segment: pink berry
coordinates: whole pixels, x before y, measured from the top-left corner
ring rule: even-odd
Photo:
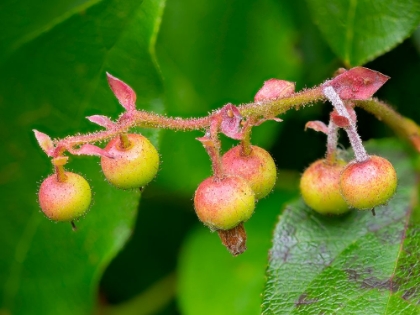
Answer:
[[[351,162],[343,171],[340,178],[340,187],[343,197],[350,206],[362,210],[367,210],[386,203],[393,195],[397,187],[397,175],[395,170],[391,163],[386,159],[378,156],[370,156],[368,160],[361,162]]]
[[[322,159],[312,163],[304,172],[300,181],[300,189],[302,197],[307,205],[316,211],[322,214],[341,214],[351,210],[343,198],[340,192],[339,182],[341,173],[344,169],[346,162],[342,160],[338,160],[332,164],[328,164],[326,160]]]
[[[234,147],[225,153],[222,158],[222,163],[224,171],[228,174],[241,177],[250,185],[255,194],[255,199],[261,199],[268,195],[272,190],[275,184],[277,175],[276,167],[273,159],[267,151],[257,146],[251,146],[251,153],[245,156],[242,152],[242,147],[239,145]]]
[[[42,210],[47,217],[55,221],[71,221],[83,215],[89,208],[91,201],[91,190],[87,181],[80,175],[70,172],[65,172],[65,181],[58,181],[56,173],[45,179],[41,185],[39,192],[39,202]]]
[[[123,148],[120,137],[116,137],[109,142],[105,149],[111,155],[115,158],[109,158],[105,156],[101,156],[101,164],[103,172],[108,181],[116,187],[124,189],[139,188],[149,183],[155,176],[159,167],[159,155],[155,148],[147,138],[139,134],[128,134],[127,136],[130,144],[127,148]]]
[[[254,193],[245,180],[239,177],[231,176],[227,176],[222,179],[218,179],[213,176],[203,181],[196,190],[194,200],[195,210],[200,220],[212,229],[219,230],[228,230],[249,219],[254,211],[255,203]]]

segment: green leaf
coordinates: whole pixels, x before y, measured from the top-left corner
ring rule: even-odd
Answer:
[[[4,61],[5,59],[22,46],[27,43],[34,40],[43,33],[49,31],[56,26],[75,15],[77,15],[102,0],[75,0],[47,1],[37,2],[29,0],[20,0],[18,4],[14,1],[9,1],[5,0],[0,5],[0,29],[3,30],[0,34],[0,60]]]
[[[3,1],[0,16],[13,21],[18,29],[4,27],[1,32],[8,52],[1,55],[0,66],[1,79],[0,90],[1,132],[0,178],[2,209],[0,213],[0,313],[15,314],[87,314],[91,312],[97,299],[97,286],[103,270],[125,243],[132,231],[140,192],[117,190],[106,183],[95,157],[71,158],[68,169],[86,176],[95,195],[90,212],[77,223],[78,231],[72,232],[70,224],[49,222],[40,212],[36,195],[40,180],[51,173],[51,164],[36,142],[32,130],[36,128],[54,138],[99,129],[84,118],[93,114],[110,115],[113,119],[123,110],[108,87],[105,70],[129,83],[137,93],[137,106],[162,113],[162,83],[156,68],[154,48],[164,1],[136,1],[106,0],[94,2],[66,2],[60,5],[50,2],[24,7],[28,11],[16,10],[15,1]],[[154,130],[152,141],[156,142],[158,133]],[[43,18],[37,19],[39,13]]]
[[[307,0],[314,20],[319,27],[325,39],[333,50],[344,62],[348,67],[363,64],[388,51],[400,43],[411,34],[418,25],[420,21],[420,2],[416,0],[408,0],[404,1],[394,0],[368,1],[370,0],[355,0],[345,1],[335,0],[326,2],[321,0]]]
[[[247,244],[248,248],[246,252],[237,257],[232,257],[221,243],[217,233],[211,233],[206,227],[202,226],[193,231],[187,241],[180,257],[178,273],[179,277],[179,302],[183,314],[200,314],[237,315],[259,314],[261,301],[260,293],[264,284],[264,271],[266,264],[266,257],[274,224],[279,211],[285,202],[296,196],[296,192],[286,191],[275,191],[275,192],[259,202],[254,215],[245,225],[248,237]]]
[[[288,2],[274,0],[226,2],[222,0],[202,2],[188,0],[184,1],[169,1],[166,8],[161,31],[157,44],[157,53],[165,83],[168,115],[187,116],[206,116],[208,112],[229,102],[236,104],[253,101],[254,96],[265,80],[272,78],[301,82],[302,64],[295,47],[298,34],[298,27],[292,17],[293,9]],[[166,188],[185,194],[191,195],[200,181],[209,176],[211,169],[209,159],[202,146],[195,138],[202,136],[204,132],[186,133],[164,132],[162,144],[162,156],[171,156],[165,160],[158,179],[160,184]],[[253,130],[253,143],[268,148],[275,142],[275,135],[282,126],[274,122],[268,122]],[[234,142],[223,139],[223,143],[228,143],[227,148]]]
[[[388,205],[375,208],[376,217],[369,211],[353,211],[347,215],[339,217],[329,217],[319,215],[305,205],[302,200],[297,200],[286,207],[275,230],[267,272],[267,280],[263,294],[263,314],[420,314],[418,272],[416,266],[419,255],[419,230],[409,222],[412,215],[414,198],[417,192],[415,173],[411,162],[397,141],[388,140],[380,142],[371,142],[367,148],[369,152],[386,157],[393,163],[398,174],[399,184],[396,194]]]

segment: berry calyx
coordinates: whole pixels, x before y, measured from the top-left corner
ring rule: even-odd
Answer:
[[[343,197],[350,206],[362,210],[369,210],[377,206],[385,204],[393,195],[397,187],[397,175],[395,170],[391,163],[386,159],[378,156],[370,156],[366,161],[358,162],[351,162],[343,171],[340,178],[340,189]]]
[[[228,230],[233,228],[240,223],[248,220],[251,216],[255,207],[255,200],[254,193],[244,179],[234,176],[229,176],[219,179],[213,176],[203,181],[196,190],[194,200],[195,210],[199,219],[206,225],[212,229],[217,230]]]
[[[246,251],[246,243],[247,237],[245,229],[242,222],[233,228],[228,230],[217,230],[218,234],[223,244],[234,257]]]
[[[251,152],[247,155],[243,154],[241,145],[239,145],[234,147],[225,153],[222,158],[222,165],[225,173],[236,176],[242,177],[254,191],[256,199],[261,199],[268,195],[272,190],[275,184],[277,176],[276,166],[272,157],[267,151],[257,146],[251,146]]]
[[[341,172],[345,169],[346,161],[338,159],[334,163],[330,163],[323,159],[311,164],[304,172],[300,181],[300,189],[302,197],[307,205],[316,211],[322,214],[341,214],[349,211],[349,207],[341,194],[339,185]]]
[[[83,215],[89,208],[91,201],[91,190],[87,181],[80,175],[70,172],[64,172],[59,181],[57,174],[54,174],[45,179],[42,183],[38,194],[40,207],[45,215],[52,220],[57,221],[71,221]]]
[[[116,137],[109,142],[105,149],[114,158],[110,158],[105,156],[101,156],[101,167],[106,178],[110,183],[119,188],[124,189],[139,188],[149,183],[155,176],[158,170],[159,164],[159,155],[157,151],[147,138],[139,134],[129,134],[122,137]]]

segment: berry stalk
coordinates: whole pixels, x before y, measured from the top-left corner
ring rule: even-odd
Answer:
[[[335,163],[336,159],[336,154],[338,142],[338,126],[330,119],[328,126],[327,141],[327,143],[326,162],[331,165]]]
[[[129,139],[127,134],[126,133],[122,133],[120,136],[120,141],[122,150],[123,149],[128,149],[130,147],[131,143]]]
[[[205,137],[197,138],[203,145],[210,158],[214,177],[218,180],[222,179],[224,176],[224,172],[221,160],[220,151],[221,144],[218,135],[219,130],[221,122],[221,116],[214,116],[211,122],[210,129],[205,135]]]
[[[251,144],[251,138],[252,128],[255,123],[255,119],[253,118],[249,118],[245,124],[245,125],[242,130],[243,136],[243,138],[241,142],[241,154],[245,156],[246,156],[250,155],[252,151]]]
[[[355,125],[338,93],[336,92],[332,86],[328,86],[323,89],[324,94],[331,103],[332,103],[339,115],[345,117],[348,121],[348,126],[344,127],[345,130],[348,136],[356,158],[356,161],[361,162],[368,160],[369,156],[366,151],[359,136]]]

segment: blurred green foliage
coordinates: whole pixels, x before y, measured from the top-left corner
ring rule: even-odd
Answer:
[[[251,101],[265,79],[274,77],[296,82],[298,89],[313,86],[328,78],[339,66],[360,64],[384,54],[366,65],[393,78],[376,94],[413,120],[420,121],[419,101],[420,35],[416,33],[394,49],[390,50],[410,35],[420,20],[420,10],[416,1],[385,1],[391,5],[366,9],[369,1],[349,1],[359,6],[346,8],[340,0],[329,1],[327,6],[319,1],[237,0],[226,1],[102,0],[28,1],[3,0],[0,4],[0,134],[1,138],[0,175],[0,314],[198,314],[212,313],[212,305],[219,303],[216,313],[245,314],[242,310],[249,305],[250,313],[258,314],[258,288],[262,287],[262,277],[270,236],[282,204],[290,198],[296,186],[295,176],[279,176],[280,188],[257,206],[257,212],[249,224],[249,248],[245,256],[233,259],[218,241],[217,235],[209,233],[195,218],[192,202],[195,187],[211,173],[209,160],[197,138],[201,132],[184,133],[171,131],[141,130],[158,146],[163,161],[157,178],[143,193],[138,208],[139,192],[116,190],[105,182],[95,158],[72,158],[69,169],[86,176],[93,188],[95,201],[90,212],[78,224],[78,232],[72,232],[69,224],[55,224],[45,219],[39,210],[36,193],[41,180],[51,173],[51,163],[38,146],[31,131],[35,128],[55,138],[77,133],[99,130],[83,117],[99,113],[116,118],[122,111],[106,83],[105,70],[124,80],[137,92],[137,108],[184,117],[202,116],[228,102],[237,104]],[[280,169],[288,169],[290,174],[301,172],[310,162],[324,155],[325,135],[302,131],[307,120],[327,120],[329,107],[318,103],[302,111],[286,113],[283,124],[268,122],[254,130],[253,142],[271,151]],[[390,135],[390,131],[367,114],[359,113],[359,128],[363,139]],[[220,296],[220,292],[208,292],[208,288],[215,288],[224,278],[230,295]],[[354,21],[383,21],[393,21],[395,28],[383,23],[358,24]],[[349,31],[353,34],[350,40],[343,44],[341,40]],[[223,138],[224,150],[235,143]],[[225,308],[219,306],[231,300],[238,303]],[[205,294],[212,294],[212,298],[205,302]],[[202,268],[200,259],[207,259]]]

